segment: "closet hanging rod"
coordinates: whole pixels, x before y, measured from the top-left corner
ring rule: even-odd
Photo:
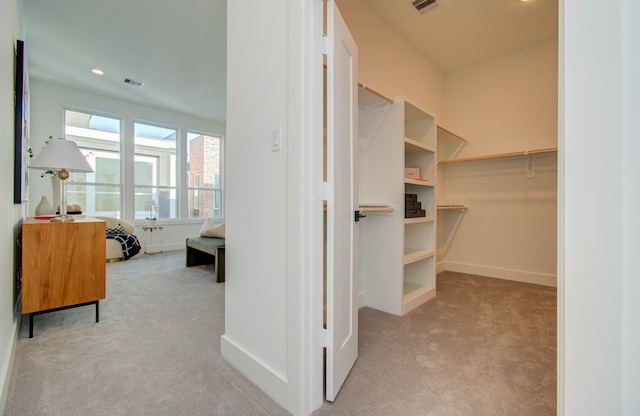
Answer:
[[[527,156],[557,152],[558,148],[549,148],[547,149],[540,149],[525,151],[492,155],[465,158],[444,160],[439,161],[439,164],[447,164],[467,162],[493,159],[514,157]]]
[[[394,100],[371,88],[360,82],[358,82],[358,87],[359,87],[375,95],[391,104],[392,103],[394,103]]]
[[[391,213],[395,212],[395,208],[388,206],[390,207],[385,207],[379,206],[381,207],[363,206],[359,206],[359,210],[362,212],[368,212],[372,213],[377,212],[387,212]]]
[[[446,204],[444,205],[437,205],[437,210],[467,210],[470,208],[466,205],[456,204]]]
[[[464,142],[467,143],[469,140],[458,135],[459,134],[454,133],[441,125],[437,125],[437,128],[447,133],[455,138]]]

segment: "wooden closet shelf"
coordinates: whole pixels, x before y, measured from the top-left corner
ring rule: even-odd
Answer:
[[[467,143],[469,140],[459,135],[454,133],[448,129],[440,125],[438,125],[437,128],[442,131],[450,135],[455,138],[464,142]]]
[[[439,164],[447,164],[467,162],[494,159],[526,156],[542,154],[553,153],[557,152],[558,148],[550,148],[546,149],[540,149],[525,151],[492,155],[465,158],[444,160],[439,161]]]
[[[390,104],[394,103],[394,100],[375,90],[371,88],[360,82],[358,82],[358,87],[359,87],[369,92],[386,101]]]

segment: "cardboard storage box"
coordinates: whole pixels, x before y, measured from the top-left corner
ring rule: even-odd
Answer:
[[[405,178],[410,179],[420,179],[420,169],[418,168],[404,168],[404,174]]]

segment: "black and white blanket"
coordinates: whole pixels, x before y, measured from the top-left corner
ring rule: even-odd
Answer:
[[[113,239],[118,241],[122,244],[122,249],[125,260],[130,258],[136,255],[141,251],[141,247],[138,239],[135,235],[131,234],[107,234],[106,237],[108,239]]]

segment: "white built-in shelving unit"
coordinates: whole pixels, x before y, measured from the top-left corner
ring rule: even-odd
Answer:
[[[404,237],[402,315],[435,296],[436,282],[435,270],[436,244],[436,169],[437,165],[436,150],[436,132],[437,126],[435,117],[405,100],[401,100],[403,107],[404,155],[404,168],[420,168],[420,180],[410,179],[404,179],[404,194],[418,194],[418,199],[426,213],[425,217],[403,219]]]
[[[436,238],[436,132],[437,126],[435,117],[400,97],[391,101],[382,96],[377,99],[362,88],[360,99],[359,127],[360,131],[359,155],[360,171],[360,200],[364,205],[377,204],[392,207],[394,211],[371,213],[360,228],[360,259],[361,271],[366,277],[366,305],[393,314],[402,315],[435,296],[436,284],[435,268]],[[417,194],[427,216],[416,218],[405,218],[405,193]],[[420,169],[420,179],[405,179],[404,167]]]

